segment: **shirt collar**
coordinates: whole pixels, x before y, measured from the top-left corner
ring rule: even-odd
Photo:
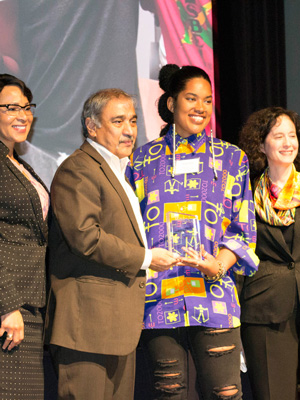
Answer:
[[[97,150],[102,157],[103,157],[110,167],[114,168],[119,172],[125,175],[125,171],[127,166],[129,162],[129,158],[127,157],[120,159],[106,148],[98,143],[94,141],[89,138],[87,138],[87,142]]]
[[[193,151],[197,151],[202,144],[203,144],[207,137],[205,129],[200,133],[191,135],[190,136],[186,138],[182,138],[179,134],[176,133],[175,137],[176,149],[177,150],[180,145],[189,145],[195,150]],[[166,140],[168,145],[172,152],[173,146],[173,130],[172,125],[166,135]]]

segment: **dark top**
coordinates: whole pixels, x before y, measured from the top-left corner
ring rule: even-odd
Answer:
[[[1,141],[0,144],[0,249],[0,316],[17,309],[24,305],[29,305],[35,307],[41,307],[45,305],[45,257],[47,241],[47,221],[43,220],[42,209],[38,193],[31,183],[7,157],[9,150]],[[15,152],[14,157],[46,188],[43,183],[28,164],[21,160]]]
[[[300,274],[300,208],[296,209],[295,223],[288,227],[282,227],[272,226],[261,220],[257,216],[257,242],[256,253],[260,260],[258,271],[254,276],[245,278],[241,294],[241,321],[248,323],[266,324],[273,323],[279,323],[288,320],[293,311],[297,294],[297,287],[299,294]]]

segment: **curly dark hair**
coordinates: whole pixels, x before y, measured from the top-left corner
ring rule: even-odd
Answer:
[[[23,94],[28,100],[29,104],[32,101],[33,97],[31,90],[29,89],[23,81],[12,75],[8,74],[0,74],[0,94],[1,92],[5,86],[16,86],[20,88]]]
[[[242,129],[239,136],[239,147],[245,151],[249,159],[250,173],[250,178],[254,189],[256,181],[261,175],[267,166],[267,159],[265,154],[261,150],[261,146],[264,142],[267,136],[276,123],[279,117],[283,115],[288,116],[295,126],[298,140],[300,144],[300,119],[298,113],[279,107],[267,107],[269,108],[262,109],[251,114]],[[298,171],[300,170],[300,156],[299,152],[294,162],[295,166]]]
[[[180,68],[177,64],[167,64],[160,69],[159,76],[159,86],[166,92],[161,95],[158,102],[158,110],[159,114],[163,121],[167,123],[162,129],[159,136],[164,136],[168,132],[170,125],[174,123],[173,113],[168,109],[167,105],[167,101],[170,96],[174,99],[174,105],[176,108],[176,103],[179,93],[184,90],[188,81],[194,78],[202,78],[209,82],[211,86],[211,82],[207,73],[202,69],[198,67],[192,66],[184,66]]]

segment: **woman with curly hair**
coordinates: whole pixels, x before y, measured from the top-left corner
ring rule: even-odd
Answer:
[[[242,130],[240,136],[240,145],[249,157],[250,174],[253,185],[257,225],[257,242],[256,253],[260,260],[258,271],[253,277],[246,277],[241,294],[241,304],[242,338],[254,400],[294,400],[296,395],[297,379],[300,312],[299,301],[300,269],[300,192],[299,154],[300,120],[296,113],[279,107],[271,107],[256,112],[251,115]]]
[[[135,151],[132,160],[131,180],[139,199],[149,247],[168,248],[167,215],[175,216],[177,226],[181,226],[180,217],[185,216],[198,217],[202,247],[196,251],[189,243],[186,248],[187,232],[182,228],[173,239],[184,248],[180,264],[164,272],[147,271],[147,280],[144,328],[141,341],[150,356],[155,399],[188,399],[188,368],[187,355],[190,350],[195,363],[202,399],[225,398],[238,400],[242,398],[240,379],[240,307],[232,272],[237,270],[240,274],[251,275],[257,270],[258,261],[254,252],[256,235],[252,195],[250,187],[248,161],[245,153],[235,146],[216,138],[206,130],[212,114],[212,92],[210,80],[206,72],[197,67],[168,64],[160,70],[159,83],[164,92],[160,98],[158,106],[159,114],[166,123],[158,138]]]

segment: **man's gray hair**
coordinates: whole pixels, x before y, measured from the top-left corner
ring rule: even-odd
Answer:
[[[103,109],[111,99],[116,98],[124,97],[132,101],[134,106],[136,106],[136,102],[135,98],[124,91],[120,89],[114,88],[110,88],[108,89],[104,89],[97,92],[93,94],[85,101],[82,112],[81,117],[82,130],[84,137],[88,137],[88,132],[85,121],[89,117],[95,123],[97,127],[102,127],[100,122],[102,114]]]

